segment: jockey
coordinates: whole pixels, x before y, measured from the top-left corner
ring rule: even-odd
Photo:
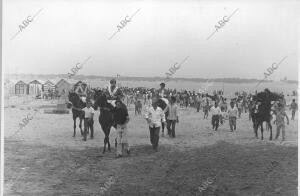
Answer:
[[[122,89],[119,89],[116,85],[116,81],[115,79],[111,79],[110,82],[110,84],[107,88],[105,93],[107,98],[107,101],[112,104],[115,108],[115,102],[118,98],[121,99],[123,98],[123,94],[121,90]]]
[[[165,83],[161,83],[160,86],[160,88],[157,93],[158,93],[158,98],[167,98],[167,96],[165,88]]]

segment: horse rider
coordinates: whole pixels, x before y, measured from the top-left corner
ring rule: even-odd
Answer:
[[[108,102],[115,107],[116,106],[115,102],[118,98],[122,99],[123,98],[123,94],[121,90],[121,89],[116,86],[116,81],[115,79],[111,79],[110,81],[110,85],[107,88],[105,92],[107,99]]]
[[[167,98],[167,94],[165,88],[165,83],[160,83],[160,88],[157,93],[158,93],[158,98]]]

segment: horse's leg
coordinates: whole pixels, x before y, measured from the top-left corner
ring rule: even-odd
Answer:
[[[258,139],[258,127],[256,127],[255,124],[253,128],[254,128],[255,137]]]
[[[270,136],[269,140],[272,140],[272,126],[270,121],[269,120],[268,124],[270,132]]]
[[[255,135],[255,136],[258,140],[258,123],[255,121],[253,121],[253,127]]]
[[[82,124],[82,120],[84,119],[80,118],[80,122],[79,126],[81,131],[81,136],[83,136]]]
[[[106,134],[105,132],[104,144],[103,153],[105,153],[106,149],[106,143],[107,139]]]
[[[73,127],[74,131],[73,136],[74,138],[76,134],[76,117],[73,116],[73,120],[74,124]]]
[[[263,122],[260,123],[261,131],[261,140],[263,140],[263,130],[264,132],[263,127]]]
[[[111,152],[110,143],[109,139],[110,131],[111,128],[109,128],[107,132],[107,137],[108,147],[108,151]]]

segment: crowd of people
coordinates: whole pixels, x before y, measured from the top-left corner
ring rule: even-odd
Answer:
[[[241,112],[249,113],[249,121],[252,117],[251,114],[257,112],[257,104],[261,104],[254,101],[252,93],[240,92],[236,92],[229,102],[223,94],[223,90],[214,91],[212,95],[204,92],[198,93],[193,91],[170,89],[165,88],[165,83],[161,83],[159,89],[140,87],[133,88],[125,87],[117,87],[115,79],[112,79],[109,86],[102,90],[105,92],[108,102],[112,104],[115,108],[114,119],[116,124],[117,142],[117,157],[121,157],[124,149],[130,154],[130,150],[127,137],[127,124],[130,120],[127,107],[133,103],[135,107],[135,115],[142,115],[142,108],[144,105],[144,115],[149,128],[150,136],[150,141],[154,150],[157,152],[160,132],[162,130],[161,136],[164,137],[164,128],[166,127],[168,136],[172,138],[176,137],[176,133],[175,129],[176,125],[179,121],[178,108],[194,107],[196,112],[203,111],[203,118],[207,119],[210,112],[211,114],[211,122],[213,131],[217,131],[220,124],[224,124],[225,120],[229,120],[229,127],[230,131],[236,131],[237,127],[237,119],[241,118]],[[277,129],[276,138],[277,139],[282,129],[282,139],[285,140],[284,118],[287,118],[287,124],[289,121],[285,111],[287,105],[283,95],[283,100],[273,103],[272,110],[276,120]],[[85,111],[86,127],[90,127],[92,131],[92,120],[94,111],[91,107],[90,103],[82,110]],[[297,102],[293,98],[293,102],[289,105],[292,112],[292,120],[294,120],[295,114],[298,108]],[[91,136],[93,138],[93,130]]]

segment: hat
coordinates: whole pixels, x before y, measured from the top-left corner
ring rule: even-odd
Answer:
[[[163,83],[160,83],[160,87],[161,86],[165,87],[165,83],[161,82]]]

